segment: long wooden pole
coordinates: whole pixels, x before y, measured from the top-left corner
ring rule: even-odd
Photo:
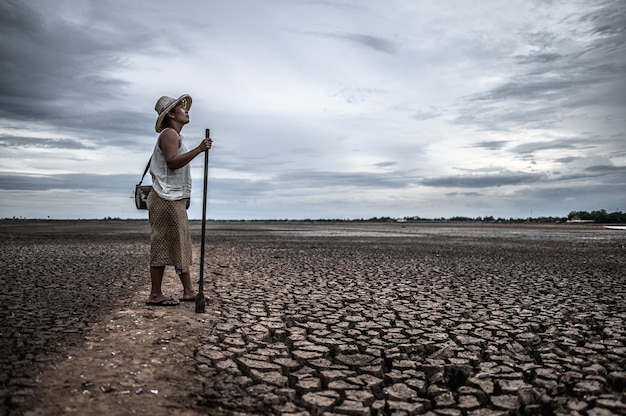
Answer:
[[[205,313],[206,305],[206,300],[204,294],[204,269],[205,247],[206,221],[207,194],[208,182],[208,164],[209,152],[207,148],[204,157],[204,177],[203,200],[202,222],[201,241],[200,271],[199,278],[199,289],[195,299],[195,313]],[[210,138],[210,129],[205,129],[205,138]]]

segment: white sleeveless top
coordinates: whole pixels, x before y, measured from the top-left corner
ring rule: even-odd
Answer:
[[[171,170],[167,166],[163,152],[159,147],[159,141],[158,139],[153,151],[150,163],[150,171],[152,178],[152,185],[153,189],[162,199],[173,201],[191,197],[191,174],[189,164],[175,170]],[[183,137],[179,133],[180,143],[178,150],[179,155],[188,152],[183,142]]]

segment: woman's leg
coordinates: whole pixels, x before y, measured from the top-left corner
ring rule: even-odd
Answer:
[[[189,272],[182,272],[179,276],[181,282],[184,290],[182,299],[186,300],[195,299],[196,291],[191,282],[191,277]]]
[[[151,288],[151,292],[147,304],[158,304],[164,306],[170,306],[177,305],[178,301],[169,297],[164,296],[162,292],[162,283],[165,267],[163,266],[150,266]]]

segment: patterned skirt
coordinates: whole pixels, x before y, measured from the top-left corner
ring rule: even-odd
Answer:
[[[187,199],[172,201],[162,199],[155,191],[151,191],[148,196],[147,201],[151,231],[150,266],[165,266],[170,265],[175,267],[177,273],[189,272],[192,261],[192,246],[189,225],[186,208],[187,204]]]

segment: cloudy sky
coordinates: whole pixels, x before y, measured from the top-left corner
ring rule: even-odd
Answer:
[[[483,216],[508,217],[565,216],[573,210],[626,210],[626,2],[595,0],[241,0],[225,1],[97,0],[5,0],[0,3],[0,146],[0,218],[147,218],[147,211],[137,211],[131,198],[156,140],[154,105],[160,96],[192,95],[191,122],[182,130],[188,147],[195,147],[209,127],[215,144],[210,152],[208,219],[266,219]],[[201,218],[203,158],[192,161],[194,185],[190,218]]]

